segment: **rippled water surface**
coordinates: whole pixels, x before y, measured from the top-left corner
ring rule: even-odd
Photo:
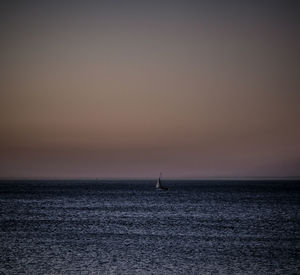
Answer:
[[[300,218],[299,213],[300,191],[300,183],[296,181],[165,181],[170,191],[155,191],[155,181],[125,181],[0,181],[0,274],[169,274],[300,274]]]

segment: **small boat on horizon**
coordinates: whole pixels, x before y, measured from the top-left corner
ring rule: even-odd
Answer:
[[[168,190],[168,188],[163,186],[162,186],[160,178],[161,176],[161,172],[160,175],[157,181],[156,186],[156,190],[164,190],[164,191]]]

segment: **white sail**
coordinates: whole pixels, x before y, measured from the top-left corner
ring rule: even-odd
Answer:
[[[163,187],[160,180],[160,177],[159,177],[156,184],[156,189],[159,190],[168,190],[168,188],[167,187]],[[161,177],[161,174],[160,175]]]
[[[156,184],[156,188],[158,189],[161,188],[161,184],[160,179],[159,177]]]

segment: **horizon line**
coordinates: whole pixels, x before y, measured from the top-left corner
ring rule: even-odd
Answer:
[[[104,180],[112,181],[113,180],[155,180],[159,177],[0,177],[0,181],[9,180],[15,180],[19,181],[26,180],[31,180],[35,181],[40,180],[76,180],[87,180],[91,181]],[[280,177],[264,176],[245,176],[243,177],[162,177],[162,179],[169,180],[300,180],[300,176],[284,176]]]

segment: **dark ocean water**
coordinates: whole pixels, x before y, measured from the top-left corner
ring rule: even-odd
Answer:
[[[170,191],[155,191],[155,181],[0,181],[0,274],[235,274],[300,274],[300,217],[299,213],[300,193],[300,182],[294,181],[165,181]]]

